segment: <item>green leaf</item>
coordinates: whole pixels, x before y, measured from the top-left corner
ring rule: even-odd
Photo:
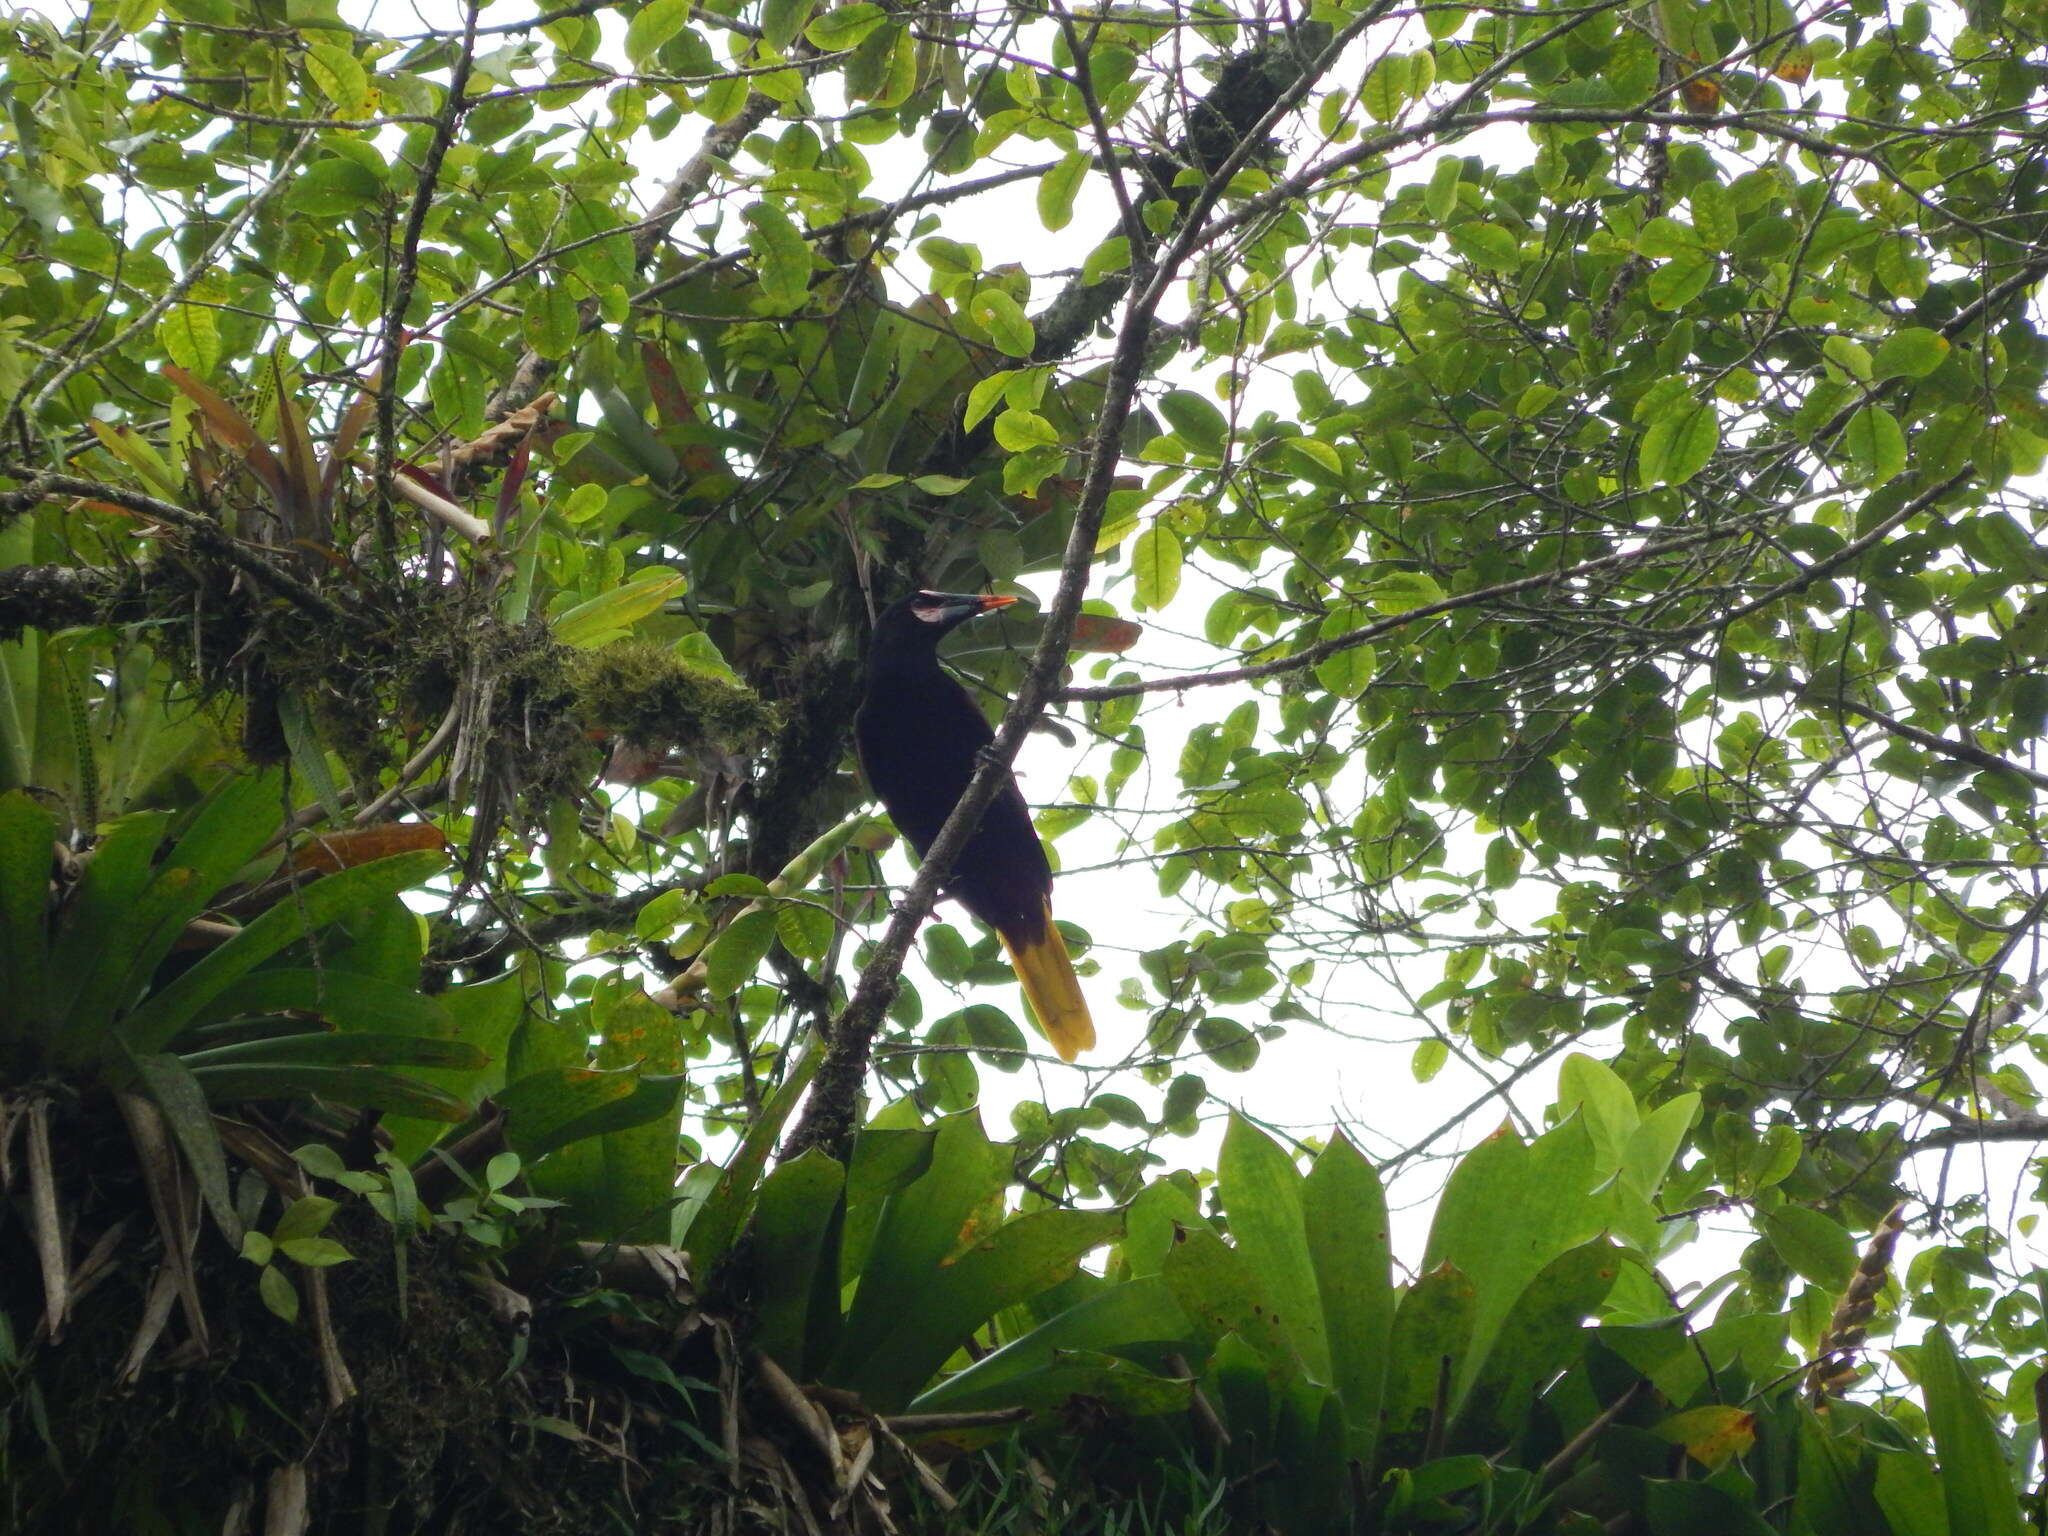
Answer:
[[[1907,327],[1890,336],[1879,346],[1874,359],[1874,375],[1880,380],[1896,377],[1919,378],[1931,373],[1945,361],[1951,350],[1950,342],[1938,332],[1924,327]]]
[[[854,3],[828,10],[809,24],[804,33],[807,40],[821,52],[835,52],[857,48],[886,18],[886,10],[868,0],[856,0]]]
[[[633,1070],[603,1071],[589,1068],[551,1067],[532,1072],[511,1083],[497,1097],[506,1116],[506,1143],[528,1163],[578,1141],[642,1125],[673,1113],[681,1080],[672,1076],[644,1076]]]
[[[213,374],[221,359],[221,343],[216,320],[211,310],[196,304],[180,302],[168,309],[157,323],[157,338],[167,357],[175,364],[193,374],[203,376]]]
[[[1359,99],[1375,123],[1388,123],[1398,117],[1408,101],[1411,63],[1407,55],[1390,53],[1379,59],[1373,66],[1359,89]]]
[[[1113,1285],[1064,1310],[965,1369],[937,1383],[909,1404],[909,1412],[968,1412],[1009,1406],[1029,1399],[1031,1386],[1059,1363],[1087,1351],[1132,1350],[1135,1346],[1183,1344],[1192,1337],[1192,1328],[1163,1278],[1154,1274]]]
[[[1873,403],[1862,407],[1851,417],[1843,434],[1844,447],[1869,485],[1881,485],[1903,472],[1906,466],[1907,450],[1904,434],[1895,417],[1884,407]]]
[[[813,1047],[802,1054],[760,1114],[750,1122],[737,1150],[701,1202],[681,1201],[675,1210],[670,1241],[675,1246],[687,1245],[699,1270],[706,1272],[726,1256],[755,1205],[762,1173],[789,1117],[803,1097],[822,1058],[822,1051]],[[859,1173],[860,1163],[857,1150],[853,1172]]]
[[[1400,1297],[1389,1332],[1382,1395],[1380,1457],[1419,1456],[1424,1435],[1433,1415],[1446,1358],[1455,1372],[1468,1362],[1476,1299],[1472,1282],[1452,1264],[1442,1263],[1427,1271]]]
[[[1348,1430],[1347,1453],[1370,1465],[1387,1360],[1388,1341],[1397,1300],[1392,1282],[1389,1219],[1384,1191],[1372,1164],[1339,1132],[1318,1155],[1300,1189],[1303,1229],[1319,1298],[1330,1365],[1329,1384],[1340,1394]]]
[[[303,776],[333,823],[338,826],[346,824],[347,818],[316,730],[301,698],[296,693],[286,692],[279,697],[277,705],[279,723],[285,736],[294,769]]]
[[[804,29],[814,8],[815,0],[763,0],[760,23],[763,41],[778,54],[786,53],[790,45]]]
[[[1704,252],[1694,251],[1677,255],[1657,267],[1650,275],[1645,290],[1655,308],[1670,311],[1682,308],[1700,295],[1717,274],[1717,262]]]
[[[345,47],[332,43],[314,41],[308,45],[303,57],[308,75],[334,105],[338,116],[350,119],[367,118],[373,110],[376,97],[362,63]]]
[[[141,1092],[157,1106],[172,1137],[182,1152],[204,1203],[230,1245],[239,1247],[244,1232],[231,1195],[225,1152],[203,1090],[194,1075],[176,1057],[148,1053],[130,1058]]]
[[[537,289],[525,309],[523,322],[524,336],[528,346],[542,357],[556,361],[569,355],[576,342],[579,330],[579,320],[576,303],[561,283],[545,283]]]
[[[286,1323],[296,1323],[300,1300],[292,1283],[276,1266],[266,1265],[259,1274],[259,1292],[264,1305]]]
[[[1044,417],[1032,411],[1009,407],[996,417],[994,435],[999,446],[1011,453],[1021,453],[1035,448],[1058,445],[1060,439],[1058,430]]]
[[[1267,1136],[1233,1113],[1225,1131],[1218,1164],[1218,1185],[1238,1251],[1255,1270],[1308,1371],[1319,1380],[1329,1380],[1330,1352],[1303,1215],[1302,1176],[1291,1157]]]
[[[298,1264],[308,1267],[329,1267],[351,1261],[353,1257],[341,1244],[331,1239],[315,1237],[276,1241],[277,1251]]]
[[[1654,420],[1641,440],[1638,463],[1639,481],[1645,485],[1687,483],[1710,462],[1720,443],[1719,419],[1713,404],[1687,398]]]
[[[644,67],[664,44],[680,33],[686,24],[691,10],[691,0],[648,0],[627,25],[624,40],[624,47],[628,58],[635,67]]]
[[[769,315],[790,314],[803,307],[808,300],[812,258],[809,244],[780,204],[756,201],[742,215],[751,232],[761,296],[757,305]]]
[[[1428,1083],[1438,1075],[1449,1058],[1449,1044],[1442,1037],[1432,1036],[1418,1043],[1411,1056],[1411,1073],[1417,1083]]]
[[[712,997],[728,997],[753,977],[774,943],[776,935],[776,919],[772,909],[761,908],[743,912],[722,930],[703,953],[706,994]]]
[[[621,637],[637,623],[659,611],[671,599],[679,596],[688,588],[685,576],[663,567],[648,567],[629,581],[574,606],[553,618],[550,626],[556,639],[562,644],[581,649],[593,649]]]
[[[416,1035],[380,1032],[313,1032],[277,1035],[183,1053],[182,1058],[192,1070],[265,1064],[352,1065],[470,1069],[483,1066],[489,1059],[476,1046],[461,1040],[425,1038]]]
[[[920,1317],[933,1303],[931,1292],[941,1265],[979,1228],[969,1224],[1004,1187],[1010,1173],[1010,1149],[989,1142],[974,1111],[940,1120],[927,1169],[908,1187],[885,1201],[846,1321],[841,1346],[823,1379],[857,1391],[885,1410],[907,1400],[958,1345],[963,1334],[937,1343],[930,1333],[907,1341],[908,1358],[894,1361],[883,1357],[898,1331],[914,1330]]]
[[[301,1011],[328,1020],[345,1030],[444,1039],[455,1034],[455,1024],[442,1000],[420,992],[415,981],[400,984],[352,967],[264,967],[226,987],[192,1017],[194,1025],[248,1016]],[[409,961],[409,971],[417,976],[417,957]]]
[[[1520,242],[1511,230],[1496,224],[1474,221],[1453,226],[1447,233],[1448,241],[1455,252],[1476,266],[1499,272],[1510,272],[1520,268]]]
[[[1131,245],[1128,236],[1118,235],[1107,238],[1092,249],[1084,261],[1081,280],[1084,286],[1095,286],[1110,276],[1128,269],[1131,264]]]
[[[1553,1259],[1613,1224],[1607,1210],[1589,1197],[1597,1180],[1594,1148],[1583,1119],[1572,1118],[1526,1145],[1505,1128],[1469,1152],[1451,1173],[1433,1221],[1424,1261],[1425,1272],[1450,1263],[1464,1275],[1474,1291],[1471,1348],[1460,1355],[1454,1391],[1461,1398],[1512,1307],[1525,1289]]]
[[[845,1169],[815,1148],[778,1167],[763,1181],[752,1226],[756,1274],[761,1278],[753,1299],[756,1345],[799,1380],[812,1376],[836,1346],[839,1317],[838,1207],[844,1191]]]
[[[2021,1536],[2029,1527],[2014,1491],[1998,1429],[1985,1402],[1977,1375],[1958,1355],[1946,1330],[1938,1325],[1929,1329],[1917,1353],[1918,1372],[1941,1470],[1940,1483],[1948,1511],[1950,1532],[1975,1536]]]
[[[1214,401],[1203,395],[1189,390],[1172,390],[1157,403],[1159,412],[1183,440],[1198,451],[1221,457],[1229,434],[1229,423]]]
[[[382,859],[325,876],[276,903],[219,948],[164,987],[119,1024],[120,1035],[138,1054],[160,1049],[174,1040],[194,1015],[226,987],[305,934],[320,929],[343,914],[419,884],[445,865],[444,854],[423,850]]]
[[[47,944],[53,849],[57,833],[55,818],[23,790],[13,790],[0,797],[0,1043],[18,1042],[45,1031],[49,974]]]
[[[1199,1338],[1208,1348],[1233,1335],[1256,1353],[1274,1383],[1301,1381],[1306,1371],[1290,1337],[1286,1319],[1279,1317],[1258,1273],[1237,1250],[1225,1244],[1217,1234],[1205,1228],[1192,1228],[1179,1231],[1159,1273]]]
[[[1138,611],[1158,611],[1170,603],[1179,586],[1183,562],[1180,539],[1161,522],[1156,521],[1138,535],[1132,546],[1131,564],[1135,582],[1134,608]]]
[[[1613,1241],[1599,1237],[1552,1259],[1517,1296],[1484,1359],[1453,1404],[1452,1447],[1469,1450],[1498,1445],[1526,1422],[1537,1394],[1584,1351],[1584,1320],[1596,1314],[1615,1284],[1625,1258]]]
[[[202,1086],[210,1102],[228,1104],[266,1100],[307,1100],[318,1098],[353,1107],[377,1109],[386,1113],[459,1125],[474,1113],[474,1105],[446,1090],[411,1077],[368,1066],[338,1066],[293,1062],[219,1065],[194,1068],[192,1075]]]
[[[1845,1289],[1859,1261],[1854,1238],[1838,1223],[1820,1211],[1797,1206],[1786,1206],[1763,1213],[1761,1221],[1764,1233],[1785,1262],[1797,1275],[1836,1294]]]
[[[275,1243],[281,1244],[287,1241],[313,1237],[325,1230],[339,1207],[335,1201],[324,1197],[308,1195],[295,1200],[281,1213],[270,1234]]]
[[[971,431],[981,423],[1002,400],[1009,382],[1017,376],[1018,369],[1000,369],[977,381],[969,391],[962,417],[962,430]]]
[[[1040,180],[1037,191],[1037,210],[1042,224],[1049,231],[1060,231],[1071,221],[1075,198],[1091,163],[1090,155],[1077,150],[1063,157]]]

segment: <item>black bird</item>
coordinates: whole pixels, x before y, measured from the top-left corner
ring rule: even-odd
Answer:
[[[922,857],[967,787],[995,733],[967,691],[938,665],[937,646],[942,637],[970,618],[1010,605],[1015,598],[917,591],[884,611],[871,641],[865,696],[855,718],[856,745],[865,776],[897,827]],[[1095,1030],[1061,934],[1051,921],[1051,867],[1015,780],[1008,775],[958,858],[943,890],[1001,937],[1039,1024],[1064,1061],[1095,1044]]]

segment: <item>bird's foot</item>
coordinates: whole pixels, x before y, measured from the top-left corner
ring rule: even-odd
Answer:
[[[975,754],[977,767],[984,767],[992,765],[1000,766],[1000,759],[992,742],[978,747]]]

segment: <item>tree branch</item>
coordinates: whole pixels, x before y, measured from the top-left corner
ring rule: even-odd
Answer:
[[[231,565],[297,605],[337,625],[358,629],[362,621],[338,607],[302,580],[271,563],[200,514],[144,494],[71,475],[38,472],[27,466],[0,461],[0,474],[24,481],[20,487],[0,493],[0,518],[25,511],[43,501],[64,497],[93,499],[139,513],[186,532],[197,547]]]

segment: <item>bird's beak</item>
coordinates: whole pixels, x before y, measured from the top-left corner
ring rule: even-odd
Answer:
[[[977,598],[980,613],[985,613],[1013,605],[1020,600],[1012,596],[982,595]]]

